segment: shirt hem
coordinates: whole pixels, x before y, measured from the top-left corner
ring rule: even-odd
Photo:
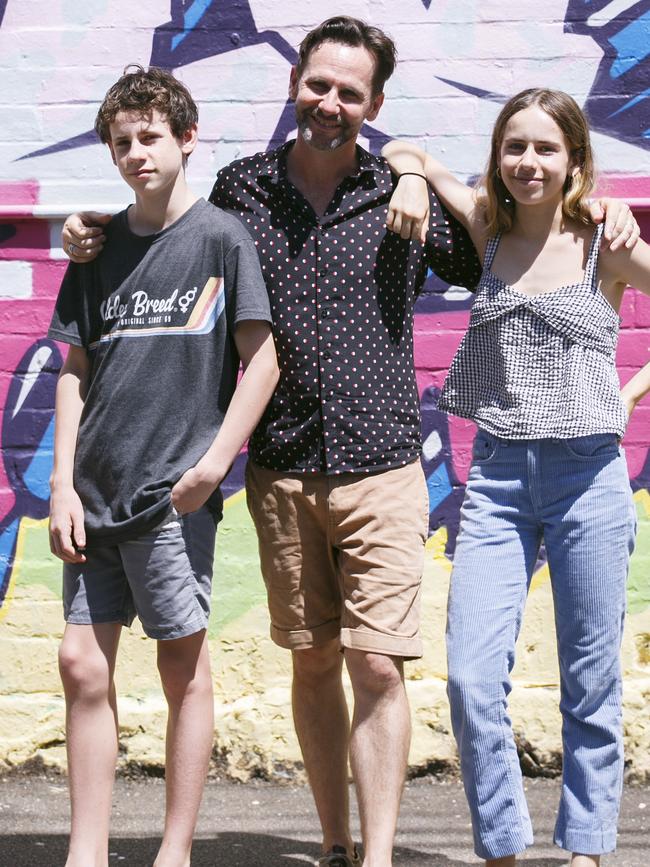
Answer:
[[[81,348],[86,348],[84,344],[80,338],[74,336],[58,330],[50,328],[47,332],[47,337],[54,340],[74,346],[77,346]]]
[[[620,428],[613,425],[609,426],[597,425],[593,427],[576,429],[569,432],[560,430],[539,432],[529,431],[505,432],[474,416],[470,413],[465,413],[457,409],[447,408],[439,403],[437,408],[447,414],[467,419],[471,421],[480,429],[500,439],[515,440],[567,439],[598,434],[613,434],[623,438],[626,428]]]
[[[310,475],[319,474],[333,476],[349,473],[363,475],[382,472],[411,464],[421,458],[421,447],[403,458],[379,465],[344,466],[340,468],[304,467],[283,467],[274,466],[272,462],[265,461],[257,455],[249,454],[249,460],[259,467],[276,472],[294,475]]]
[[[127,528],[103,528],[95,531],[86,529],[87,547],[99,547],[112,546],[137,539],[159,526],[165,519],[169,510],[169,500],[163,502],[147,520],[138,521]]]

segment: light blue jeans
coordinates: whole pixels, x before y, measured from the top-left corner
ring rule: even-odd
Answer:
[[[448,610],[447,644],[449,667],[448,686],[453,728],[458,745],[465,789],[472,817],[476,855],[488,860],[518,853],[534,842],[507,705],[515,648],[529,586],[542,538],[545,542],[552,585],[559,659],[563,749],[563,784],[554,842],[564,849],[591,855],[614,850],[623,772],[620,653],[629,558],[633,549],[636,518],[625,460],[615,434],[600,434],[564,440],[503,440],[479,430],[474,442],[473,460],[461,513],[460,533],[454,559]]]

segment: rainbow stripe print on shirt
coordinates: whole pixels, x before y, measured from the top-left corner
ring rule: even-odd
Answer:
[[[224,282],[222,277],[210,277],[199,294],[196,287],[181,294],[176,289],[168,299],[150,299],[144,290],[134,291],[126,303],[122,304],[119,295],[112,296],[107,303],[106,322],[111,321],[110,330],[102,335],[99,340],[90,344],[89,349],[94,349],[100,344],[123,338],[155,336],[199,335],[211,332],[225,308]],[[182,324],[178,324],[179,318],[187,320]]]

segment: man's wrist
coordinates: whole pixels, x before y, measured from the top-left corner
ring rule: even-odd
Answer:
[[[418,177],[422,179],[427,183],[427,179],[426,175],[421,172],[411,171],[407,171],[405,172],[400,172],[398,176],[398,180],[406,176],[413,176]]]

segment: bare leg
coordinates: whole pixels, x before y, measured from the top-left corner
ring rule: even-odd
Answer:
[[[67,624],[59,651],[59,665],[66,701],[66,742],[68,761],[68,778],[71,806],[71,834],[66,867],[105,867],[108,863],[108,838],[113,784],[118,747],[116,699],[113,678],[121,625],[116,623],[92,625]]]
[[[341,680],[343,658],[337,638],[322,646],[293,652],[293,669],[292,702],[295,727],[323,832],[323,852],[328,851],[335,844],[345,847],[350,854],[354,850],[349,828],[348,756],[349,740],[349,717]]]
[[[208,768],[214,733],[214,704],[206,632],[202,631],[183,638],[158,642],[158,664],[162,685],[169,706],[166,741],[166,810],[164,836],[153,867],[189,867],[192,841]]]
[[[364,850],[364,867],[390,867],[392,860],[392,850],[401,796],[405,778],[410,738],[410,713],[403,680],[403,665],[401,659],[357,650],[346,649],[345,657],[354,692],[355,705],[350,744],[350,755],[359,806]]]
[[[600,863],[600,855],[587,855],[574,853],[570,863],[570,867],[599,867]]]

